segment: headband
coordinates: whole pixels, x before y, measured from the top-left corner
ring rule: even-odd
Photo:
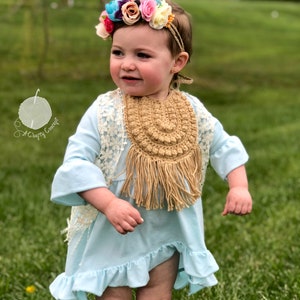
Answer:
[[[100,23],[96,27],[96,31],[97,35],[106,40],[113,33],[116,22],[123,22],[127,25],[133,25],[141,19],[147,22],[151,28],[158,30],[165,28],[169,30],[179,47],[181,51],[185,51],[184,43],[180,34],[175,25],[172,23],[175,17],[172,13],[172,7],[164,0],[113,0],[105,5],[105,10],[101,14],[99,18]]]

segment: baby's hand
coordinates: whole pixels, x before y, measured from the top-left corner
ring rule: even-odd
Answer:
[[[250,194],[247,188],[243,187],[232,187],[229,191],[227,195],[226,202],[222,215],[224,216],[228,214],[243,215],[245,215],[251,213],[252,207],[252,199]]]
[[[131,204],[124,200],[117,198],[113,198],[109,204],[105,209],[104,213],[109,221],[119,233],[123,234],[127,234],[129,232],[133,232],[136,226],[140,225],[144,222],[138,210],[134,208]]]

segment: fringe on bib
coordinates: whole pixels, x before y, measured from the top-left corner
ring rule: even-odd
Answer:
[[[164,208],[166,203],[169,211],[176,209],[180,210],[194,204],[197,199],[201,194],[200,190],[201,176],[201,152],[197,142],[197,124],[194,111],[186,98],[178,91],[172,90],[167,99],[162,101],[145,97],[131,97],[127,95],[124,96],[125,107],[124,111],[126,128],[131,144],[126,160],[126,179],[122,189],[122,193],[133,198],[138,206],[142,206],[149,210]]]

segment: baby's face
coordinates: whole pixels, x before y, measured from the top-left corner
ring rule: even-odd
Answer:
[[[170,85],[173,75],[172,69],[173,69],[175,62],[168,47],[168,33],[164,30],[157,30],[153,29],[148,25],[139,25],[137,26],[128,26],[120,28],[114,33],[110,59],[110,72],[113,80],[118,87],[126,94],[133,96],[150,96],[159,99],[165,99],[168,94]]]

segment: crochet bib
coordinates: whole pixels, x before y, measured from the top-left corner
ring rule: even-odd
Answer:
[[[197,123],[194,111],[189,102],[183,94],[176,90],[172,90],[165,101],[144,97],[132,97],[128,95],[124,95],[124,117],[127,134],[131,142],[131,146],[126,159],[126,179],[122,189],[122,193],[135,199],[136,204],[147,209],[159,209],[164,208],[166,204],[168,210],[179,210],[188,207],[194,203],[200,195],[201,171],[201,152],[197,142],[198,138],[198,134]]]

